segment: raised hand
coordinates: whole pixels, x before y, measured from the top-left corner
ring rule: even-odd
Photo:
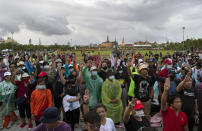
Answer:
[[[85,93],[83,97],[85,103],[88,103],[89,97],[89,90],[85,90]]]
[[[129,103],[129,109],[132,110],[133,110],[134,106],[136,102],[136,99],[134,99],[130,102]]]
[[[166,78],[166,80],[164,86],[164,91],[168,91],[170,88],[170,78]]]

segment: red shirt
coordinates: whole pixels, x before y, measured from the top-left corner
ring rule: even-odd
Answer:
[[[25,88],[24,82],[20,81],[15,81],[16,85],[18,86],[17,91],[17,98],[19,98],[25,95],[26,91],[26,86]]]
[[[178,115],[179,116],[177,116],[175,111],[169,107],[168,107],[166,111],[164,112],[165,111],[160,111],[162,112],[163,122],[163,131],[182,131],[184,130],[184,126],[188,125],[188,121],[187,116],[184,112],[180,111]]]

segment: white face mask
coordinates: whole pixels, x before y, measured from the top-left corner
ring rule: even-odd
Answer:
[[[20,81],[21,79],[21,75],[17,75],[16,78],[16,80]]]
[[[36,89],[46,89],[46,85],[38,85],[37,84]]]
[[[144,116],[144,111],[143,110],[139,110],[138,112],[137,110],[135,116],[140,117]]]
[[[41,69],[45,68],[43,67],[45,66],[40,66]]]
[[[168,65],[167,68],[168,69],[172,69],[172,65]]]
[[[24,70],[27,68],[24,66],[21,68]]]
[[[112,80],[116,77],[113,75],[108,77],[110,78],[108,79]]]
[[[43,67],[45,68],[43,69],[49,69],[49,65],[47,65]]]

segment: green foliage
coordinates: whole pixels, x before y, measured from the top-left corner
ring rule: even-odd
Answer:
[[[180,43],[177,42],[173,43],[174,42],[169,43],[169,45],[164,49],[175,50],[179,51],[184,50],[190,50],[197,51],[202,50],[202,39],[187,39],[187,40]]]
[[[48,46],[42,45],[34,45],[30,44],[28,45],[24,45],[16,43],[12,43],[12,42],[10,43],[0,43],[0,50],[5,49],[9,49],[21,51],[28,51],[41,50],[46,49],[51,50],[55,50],[59,49],[63,51],[68,50],[73,50],[74,48],[67,45],[57,45],[59,44],[51,45],[46,45]],[[160,47],[165,50],[174,50],[178,51],[187,50],[192,50],[197,51],[202,50],[202,39],[187,39],[187,40],[180,43],[178,42],[171,42],[169,43],[164,47],[160,45],[154,46],[152,48],[153,49]],[[88,50],[86,49],[99,50],[95,47],[92,47],[88,46],[82,47],[77,46],[76,49],[79,50],[83,50],[81,49]],[[144,50],[148,50],[154,51],[156,50],[151,50],[151,48],[152,47],[145,47],[145,48],[143,51],[143,49],[139,47],[140,48],[134,48],[134,51],[135,49],[137,53],[138,51],[142,53],[142,50],[144,53]],[[107,48],[104,48],[102,52],[101,50],[101,55],[109,55],[108,51],[111,52],[111,50]],[[133,48],[129,47],[124,47],[126,48],[120,48],[122,51],[122,49],[126,50],[130,50]],[[159,52],[158,50],[157,52]],[[96,55],[96,52],[95,53]]]

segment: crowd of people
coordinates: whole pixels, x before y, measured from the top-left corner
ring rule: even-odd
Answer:
[[[80,59],[76,54],[69,51],[57,51],[55,52],[43,51],[26,52],[26,51],[5,52],[0,54],[0,129],[9,128],[19,119],[16,110],[18,110],[21,122],[20,127],[22,130],[28,123],[28,128],[37,131],[47,131],[52,129],[56,131],[73,131],[78,128],[81,121],[85,122],[84,131],[114,131],[118,128],[128,131],[153,131],[163,128],[163,131],[193,131],[195,125],[198,125],[198,131],[202,131],[202,52],[197,53],[189,52],[183,53],[175,52],[173,55],[168,53],[164,56],[160,53],[153,54],[151,51],[144,54],[132,52],[128,53],[117,51],[113,51],[109,57],[103,56],[93,56],[83,53]]]

